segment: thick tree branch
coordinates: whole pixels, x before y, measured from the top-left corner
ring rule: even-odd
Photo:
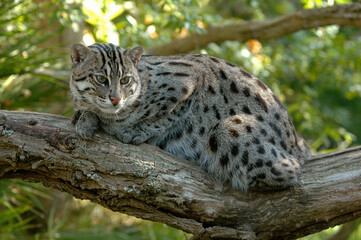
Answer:
[[[67,192],[78,198],[89,199],[110,209],[149,220],[158,221],[194,234],[194,239],[292,239],[313,233],[329,227],[355,219],[361,215],[361,147],[351,148],[346,150],[313,157],[304,167],[301,184],[289,190],[263,193],[251,192],[246,194],[224,187],[197,166],[187,161],[180,159],[151,146],[145,144],[138,146],[122,144],[111,136],[100,132],[96,134],[94,141],[85,141],[78,138],[69,119],[60,116],[28,112],[0,111],[0,178],[17,178],[32,182],[40,182],[49,187]]]
[[[256,39],[260,40],[267,39],[275,39],[301,30],[331,25],[350,26],[354,26],[361,27],[361,2],[342,5],[335,5],[330,7],[302,10],[286,16],[270,20],[254,21],[256,20],[220,25],[212,25],[206,28],[206,33],[202,34],[193,34],[179,39],[175,39],[167,43],[147,49],[147,54],[170,55],[188,52],[203,47],[212,42],[217,43],[221,43],[228,40],[245,41],[251,39]]]

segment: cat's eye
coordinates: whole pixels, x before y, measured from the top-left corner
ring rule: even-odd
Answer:
[[[131,79],[131,77],[130,76],[126,76],[124,77],[120,80],[120,84],[124,85],[129,83]]]
[[[105,84],[109,83],[108,82],[107,78],[104,76],[96,76],[96,80],[100,83]]]

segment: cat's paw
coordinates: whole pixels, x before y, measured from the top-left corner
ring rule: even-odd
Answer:
[[[128,144],[132,143],[133,137],[133,135],[129,132],[125,131],[127,132],[121,132],[123,133],[116,134],[116,137],[122,142]]]
[[[92,139],[93,136],[96,130],[97,129],[91,129],[85,125],[81,124],[78,123],[80,122],[78,122],[75,127],[75,130],[78,135],[83,139],[88,140]]]
[[[98,129],[99,121],[96,115],[90,112],[83,112],[79,118],[78,119],[75,125],[75,130],[78,135],[83,139],[84,139],[88,140],[92,138],[96,130]]]
[[[139,145],[140,145],[140,144],[145,142],[145,138],[140,135],[138,135],[134,137],[132,141],[132,144]]]

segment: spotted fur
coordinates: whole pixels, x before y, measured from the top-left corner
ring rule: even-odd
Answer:
[[[111,44],[97,44],[86,47],[80,44],[75,44],[72,49],[72,72],[70,87],[77,113],[76,130],[81,137],[90,139],[99,126],[125,143],[139,144],[145,142],[156,146],[181,158],[196,162],[206,171],[234,188],[246,191],[250,187],[264,187],[274,189],[286,188],[297,183],[301,164],[310,157],[309,148],[305,142],[296,132],[283,104],[265,84],[241,68],[222,59],[207,55],[197,54],[189,54],[174,56],[142,56],[142,47],[137,47],[127,50]]]

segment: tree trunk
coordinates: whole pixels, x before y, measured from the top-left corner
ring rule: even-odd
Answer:
[[[49,187],[67,192],[80,199],[89,199],[109,209],[142,218],[165,223],[171,226],[193,234],[193,239],[294,239],[355,219],[361,215],[361,146],[327,154],[315,156],[304,165],[301,184],[285,191],[259,193],[250,191],[246,194],[223,186],[194,164],[176,157],[146,144],[138,146],[122,144],[113,137],[102,132],[96,134],[93,141],[85,141],[77,137],[69,119],[55,115],[28,112],[0,111],[0,178],[17,178],[31,182],[40,182]]]
[[[361,27],[361,2],[349,4],[335,5],[330,7],[302,10],[289,15],[278,18],[258,21],[254,20],[209,26],[204,34],[192,34],[180,39],[175,39],[167,43],[147,49],[146,54],[167,55],[173,55],[187,52],[204,47],[211,42],[217,43],[221,43],[228,40],[234,40],[242,42],[251,39],[263,40],[264,39],[275,39],[301,30],[321,27],[330,25],[351,26]]]

